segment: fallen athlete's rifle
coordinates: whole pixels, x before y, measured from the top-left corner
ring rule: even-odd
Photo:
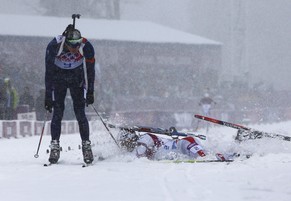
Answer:
[[[199,138],[203,140],[206,140],[206,136],[198,134],[191,133],[185,132],[178,132],[175,127],[170,127],[170,129],[157,128],[141,126],[134,126],[130,127],[118,126],[110,124],[106,124],[111,128],[116,128],[129,132],[145,132],[157,134],[165,135],[169,136],[173,138],[184,137],[191,136]]]
[[[291,141],[291,137],[273,133],[264,132],[260,131],[247,127],[241,125],[228,122],[216,119],[213,118],[200,115],[194,115],[194,117],[199,119],[207,121],[221,125],[233,128],[238,129],[237,135],[235,139],[238,141],[242,141],[250,139],[259,139],[265,137],[274,138],[287,141]]]

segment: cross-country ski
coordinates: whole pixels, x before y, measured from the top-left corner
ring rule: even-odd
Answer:
[[[221,125],[236,129],[238,129],[236,140],[241,141],[251,139],[259,139],[263,137],[275,138],[278,139],[287,141],[291,141],[291,137],[279,134],[267,132],[260,131],[244,126],[237,124],[232,123],[224,121],[209,117],[200,115],[195,115],[196,118],[210,122]]]

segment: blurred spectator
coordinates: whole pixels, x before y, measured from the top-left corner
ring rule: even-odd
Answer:
[[[15,111],[18,105],[19,99],[16,89],[12,86],[10,78],[6,78],[4,79],[5,87],[4,85],[5,90],[4,91],[5,95],[4,96],[5,100],[4,107],[4,119],[9,120],[14,119],[15,115]]]
[[[202,108],[203,115],[208,116],[210,115],[210,111],[212,107],[213,104],[217,104],[216,103],[212,98],[211,99],[208,93],[205,93],[203,98],[200,100],[199,104]]]
[[[22,105],[28,105],[29,107],[29,112],[31,112],[33,110],[34,106],[34,99],[30,92],[29,86],[28,88],[27,85],[24,89],[24,91],[22,95],[20,96],[20,100],[19,104]]]
[[[4,90],[5,92],[5,87],[4,80],[0,78],[0,120],[4,119],[4,112],[5,98],[5,94]]]
[[[39,92],[39,94],[37,98],[36,97],[35,105],[36,119],[39,121],[43,121],[45,119],[45,115],[46,111],[44,107],[45,99],[45,89],[41,89]]]

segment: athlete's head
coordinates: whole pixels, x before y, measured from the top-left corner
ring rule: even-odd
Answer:
[[[72,24],[69,24],[66,29],[63,33],[63,34],[66,38],[65,43],[68,48],[79,48],[81,44],[83,39],[79,30],[74,28]]]
[[[119,134],[119,138],[118,139],[122,148],[126,149],[127,151],[132,152],[136,146],[137,144],[138,136],[133,130],[132,132],[130,131],[121,130]]]

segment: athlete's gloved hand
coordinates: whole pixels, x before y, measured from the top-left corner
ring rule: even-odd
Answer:
[[[53,102],[51,98],[45,97],[45,109],[51,113],[52,111],[53,106]]]
[[[86,95],[86,104],[87,106],[94,103],[94,93],[92,92],[88,92]]]

